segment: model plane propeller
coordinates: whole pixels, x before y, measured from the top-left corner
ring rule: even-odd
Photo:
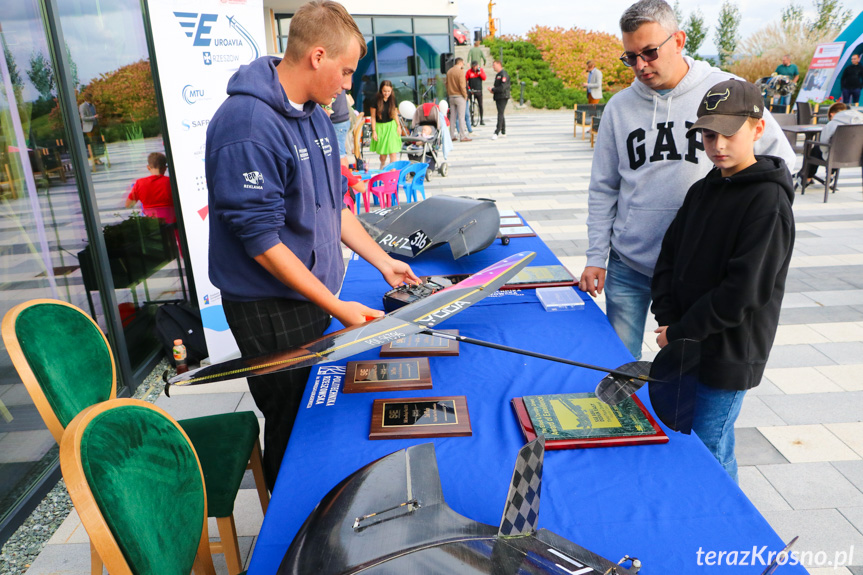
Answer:
[[[243,357],[183,373],[166,380],[165,392],[169,397],[170,385],[196,385],[265,374],[340,360],[420,332],[472,344],[548,360],[602,372],[608,374],[597,389],[597,395],[607,403],[622,401],[646,383],[651,382],[651,400],[660,419],[672,429],[689,434],[691,427],[698,359],[697,343],[686,340],[673,342],[659,353],[653,362],[638,362],[614,369],[584,363],[531,351],[437,331],[432,329],[439,323],[490,295],[513,277],[535,257],[534,252],[521,252],[506,258],[447,288],[366,323],[333,332],[295,349],[248,358]]]

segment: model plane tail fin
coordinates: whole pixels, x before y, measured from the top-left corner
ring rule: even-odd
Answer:
[[[514,537],[528,535],[537,531],[544,452],[545,438],[541,436],[522,447],[518,454],[498,534],[502,537]]]

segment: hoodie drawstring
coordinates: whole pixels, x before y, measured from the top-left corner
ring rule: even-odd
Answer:
[[[667,126],[670,120],[673,96],[669,95],[668,97],[667,106],[666,125]]]
[[[320,153],[322,157],[325,168],[325,173],[332,207],[335,208],[335,201],[330,170],[325,152],[323,148],[324,144],[323,140],[320,137],[314,123],[313,117],[309,117],[310,121]]]
[[[652,131],[656,129],[656,115],[658,103],[658,96],[654,93],[652,97],[653,99],[653,105],[654,103],[653,111],[653,115],[649,130]]]

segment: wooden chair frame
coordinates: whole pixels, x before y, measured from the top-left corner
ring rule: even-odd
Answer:
[[[166,412],[160,408],[140,400],[124,398],[111,400],[94,405],[79,413],[69,425],[60,444],[60,460],[62,472],[71,498],[91,541],[91,548],[95,549],[110,574],[115,575],[134,575],[94,498],[83,467],[80,452],[81,439],[89,423],[97,416],[116,407],[127,405],[134,405],[154,410],[164,416],[179,430],[194,452],[191,442],[182,427]],[[200,461],[195,453],[204,493],[204,512],[201,535],[193,568],[195,575],[215,575],[215,570],[212,560],[207,526],[206,487]]]
[[[85,317],[97,328],[105,343],[111,360],[112,370],[112,384],[109,400],[116,399],[117,387],[116,363],[110,346],[104,334],[94,320],[78,307],[63,301],[43,298],[31,300],[15,306],[6,313],[0,326],[2,337],[13,364],[47,427],[59,445],[65,431],[28,363],[18,340],[15,330],[15,324],[19,315],[29,307],[40,304],[48,304],[61,305],[77,311]],[[236,575],[242,571],[242,563],[234,520],[232,516],[216,518],[220,540],[209,544],[211,553],[224,553],[230,575]],[[263,475],[262,456],[259,439],[255,441],[247,469],[252,469],[263,513],[266,514],[269,501],[269,495]],[[102,575],[102,561],[91,541],[91,575]]]

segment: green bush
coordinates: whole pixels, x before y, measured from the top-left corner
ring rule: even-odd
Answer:
[[[512,91],[512,99],[517,100],[520,94],[519,82],[525,82],[525,100],[534,108],[558,109],[562,107],[572,108],[573,104],[587,104],[587,96],[584,90],[566,88],[547,63],[542,58],[541,52],[530,42],[519,40],[507,40],[486,38],[483,42],[490,50],[493,58],[500,57],[500,48],[503,47],[503,63],[513,82]]]

